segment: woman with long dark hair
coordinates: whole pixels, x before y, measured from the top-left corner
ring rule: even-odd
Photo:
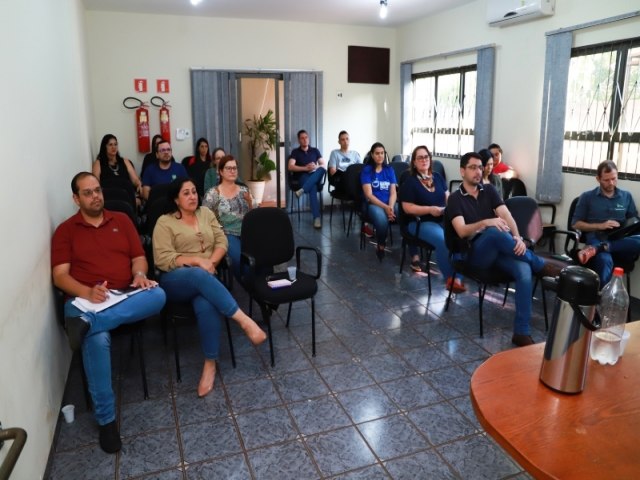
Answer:
[[[367,213],[376,230],[376,255],[381,262],[384,257],[387,233],[390,221],[394,221],[397,213],[396,199],[397,195],[396,189],[397,181],[393,168],[389,164],[384,144],[377,142],[372,145],[369,155],[372,161],[363,167],[360,178],[366,203]]]
[[[266,334],[256,323],[239,308],[237,303],[226,288],[215,276],[216,268],[225,256],[227,249],[227,240],[220,225],[212,211],[207,208],[199,208],[197,191],[193,181],[186,178],[179,178],[171,183],[168,194],[169,200],[169,212],[159,218],[153,232],[153,249],[155,266],[162,271],[159,281],[166,293],[168,301],[191,302],[196,314],[202,347],[205,358],[203,369],[197,392],[200,397],[207,395],[213,388],[215,377],[222,318],[229,317],[237,322],[255,346],[266,339]]]
[[[127,189],[132,188],[139,195],[141,191],[141,182],[132,163],[129,159],[122,157],[119,152],[117,138],[112,134],[106,134],[102,138],[98,155],[92,166],[92,174],[97,177],[103,186],[120,184]]]

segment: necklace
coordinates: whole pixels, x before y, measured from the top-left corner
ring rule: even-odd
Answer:
[[[119,169],[120,167],[118,163],[115,164],[115,167],[108,163],[108,166],[115,176],[118,176],[119,174]]]
[[[434,191],[434,186],[433,177],[424,175],[419,175],[420,182],[423,187],[429,191],[432,192]]]

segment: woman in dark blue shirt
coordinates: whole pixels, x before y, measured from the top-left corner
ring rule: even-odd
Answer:
[[[412,151],[410,167],[410,176],[402,183],[399,196],[404,211],[409,215],[420,217],[420,227],[417,236],[435,247],[436,262],[446,281],[447,289],[453,281],[453,292],[462,292],[466,290],[459,278],[453,279],[453,269],[450,262],[449,253],[444,241],[443,216],[444,210],[449,194],[444,177],[432,171],[431,153],[426,146],[418,146]],[[412,256],[412,268],[416,271],[421,270],[417,247],[413,247],[409,249]],[[408,223],[408,231],[415,235],[417,222]]]
[[[377,242],[376,255],[381,262],[384,257],[387,233],[389,222],[395,220],[397,209],[396,202],[397,194],[396,190],[397,180],[393,169],[388,163],[388,159],[385,148],[379,141],[372,145],[370,152],[371,162],[363,168],[360,177],[366,203],[367,213],[376,230],[376,238]]]

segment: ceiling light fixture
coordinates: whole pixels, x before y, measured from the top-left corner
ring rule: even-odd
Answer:
[[[380,8],[379,15],[381,19],[385,19],[387,16],[388,0],[380,0]]]
[[[190,0],[190,1],[193,6],[197,6],[202,0]]]

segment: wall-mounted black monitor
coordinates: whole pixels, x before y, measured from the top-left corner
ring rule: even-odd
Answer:
[[[354,46],[348,46],[348,83],[356,83],[389,84],[390,66],[390,48],[385,48]]]

